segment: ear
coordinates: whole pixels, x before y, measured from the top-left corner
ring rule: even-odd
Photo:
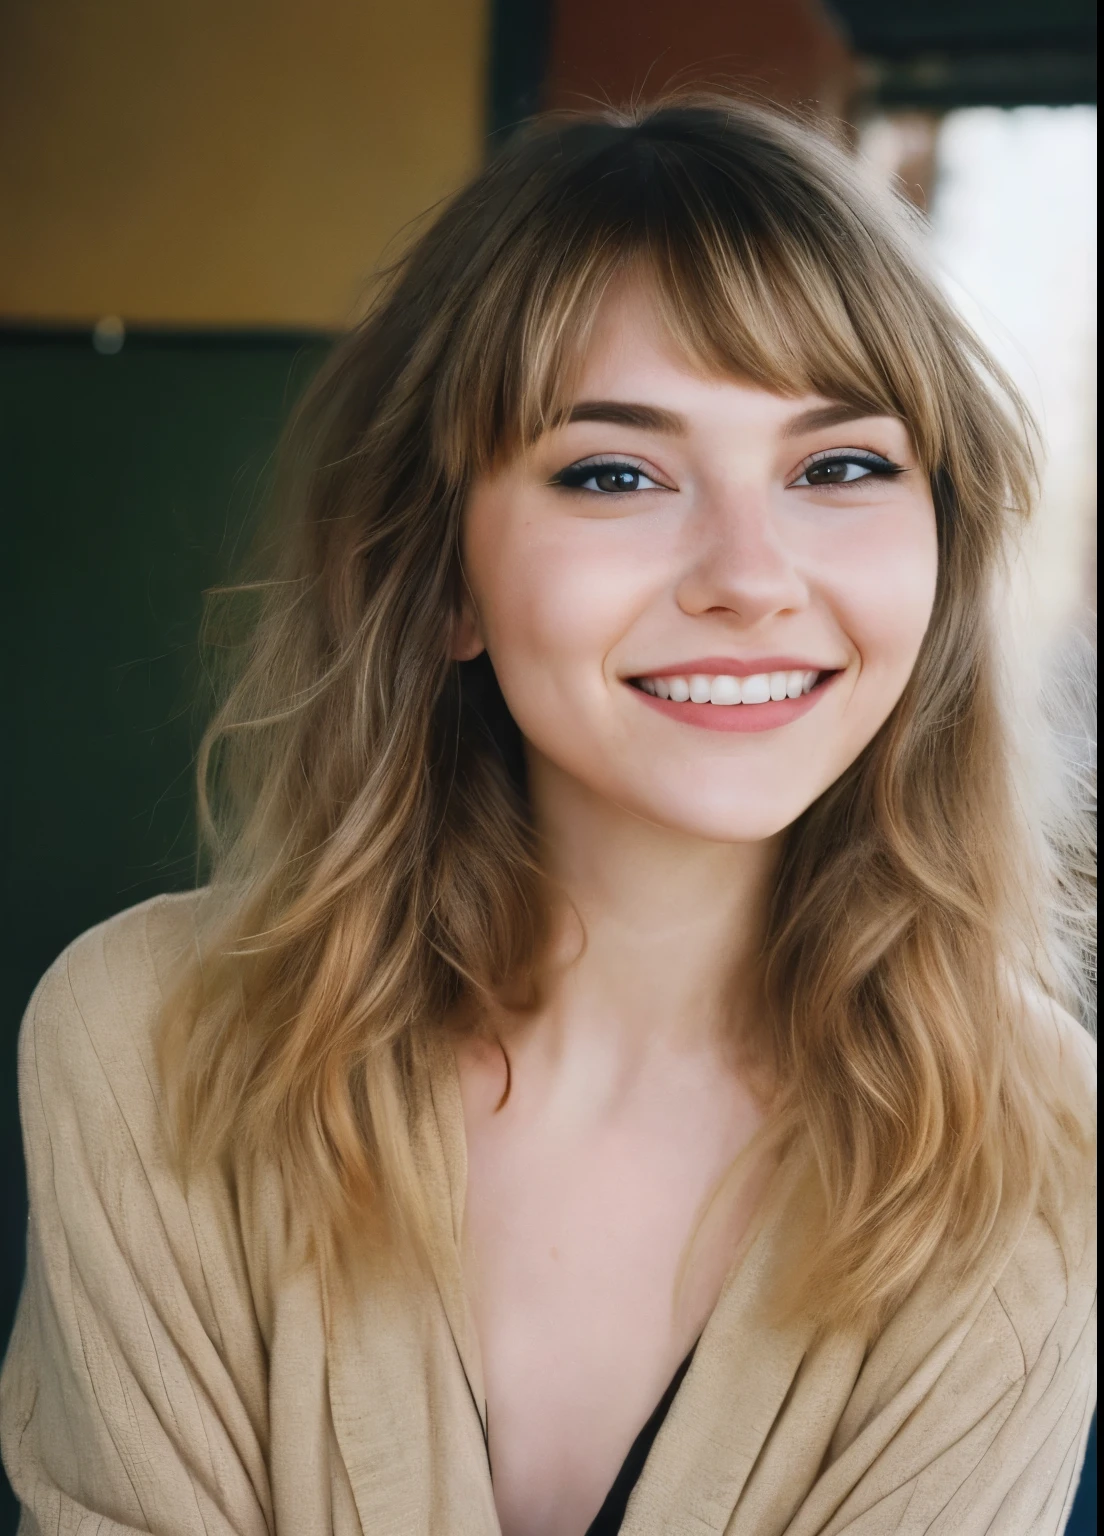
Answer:
[[[469,661],[479,655],[485,648],[476,613],[470,595],[465,593],[460,611],[454,622],[451,652],[451,659],[455,661]]]

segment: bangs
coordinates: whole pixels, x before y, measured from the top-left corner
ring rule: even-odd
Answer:
[[[756,145],[743,122],[731,145],[694,143],[668,128],[663,137],[591,123],[576,137],[615,141],[577,146],[576,162],[560,172],[520,217],[515,211],[455,336],[450,376],[438,402],[439,444],[454,476],[464,480],[530,444],[567,416],[598,309],[611,288],[639,282],[679,354],[702,372],[742,379],[791,398],[814,394],[906,422],[924,468],[934,473],[942,455],[941,408],[945,319],[913,252],[890,216],[881,221],[865,190],[851,200],[840,191],[842,156],[820,177],[810,171],[807,141],[801,173],[773,145]]]

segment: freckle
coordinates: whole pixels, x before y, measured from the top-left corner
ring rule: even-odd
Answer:
[[[557,1247],[553,1246],[550,1250],[550,1255],[552,1259],[558,1259],[558,1251]]]

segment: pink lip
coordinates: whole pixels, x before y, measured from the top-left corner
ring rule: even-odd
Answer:
[[[755,733],[774,729],[794,721],[814,707],[840,674],[833,672],[821,678],[809,693],[792,700],[787,699],[755,705],[718,706],[710,704],[678,703],[653,696],[638,688],[631,690],[641,702],[673,720],[717,732]],[[778,665],[761,670],[799,670],[795,663],[792,667]],[[646,676],[686,675],[680,672],[656,672]],[[700,672],[710,675],[709,668],[701,664]],[[720,668],[714,668],[712,675],[716,675]],[[754,675],[744,672],[735,675]],[[801,670],[815,670],[808,666]]]
[[[746,659],[713,656],[649,670],[633,675],[646,678],[700,675],[712,676],[723,675],[742,677],[778,671],[830,671],[839,670],[814,661],[787,656],[768,656]]]

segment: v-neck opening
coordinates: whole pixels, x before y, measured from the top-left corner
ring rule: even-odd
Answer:
[[[699,1341],[695,1342],[679,1366],[658,1404],[634,1440],[597,1514],[587,1529],[586,1536],[615,1536],[621,1530],[629,1499],[640,1478],[655,1440],[689,1368]]]
[[[728,1333],[760,1329],[751,1317],[763,1292],[765,1273],[773,1267],[775,1240],[790,1198],[784,1194],[781,1200],[760,1203],[738,1245],[714,1305],[698,1337],[639,1436],[649,1439],[636,1475],[626,1489],[622,1525],[633,1494],[645,1494],[649,1533],[656,1527],[653,1510],[660,1492],[650,1465],[658,1457],[664,1462],[663,1487],[670,1481],[667,1464],[674,1449],[663,1430],[692,1359],[700,1348],[706,1372],[686,1410],[698,1409],[717,1389],[710,1366],[718,1348],[725,1349]],[[480,1346],[463,1275],[462,1246],[467,1190],[467,1139],[458,1067],[450,1041],[430,1033],[430,1095],[449,1196],[456,1245],[453,1281],[441,1295],[460,1365],[477,1408],[488,1475],[488,1492],[493,1500],[487,1411]],[[770,1355],[778,1355],[779,1393],[784,1395],[804,1347],[803,1328],[782,1330]],[[741,1485],[748,1469],[737,1455],[729,1471],[735,1485]],[[591,1526],[586,1536],[621,1530],[621,1525]],[[606,1497],[610,1501],[627,1467],[624,1463]],[[638,1446],[635,1440],[627,1462]]]

